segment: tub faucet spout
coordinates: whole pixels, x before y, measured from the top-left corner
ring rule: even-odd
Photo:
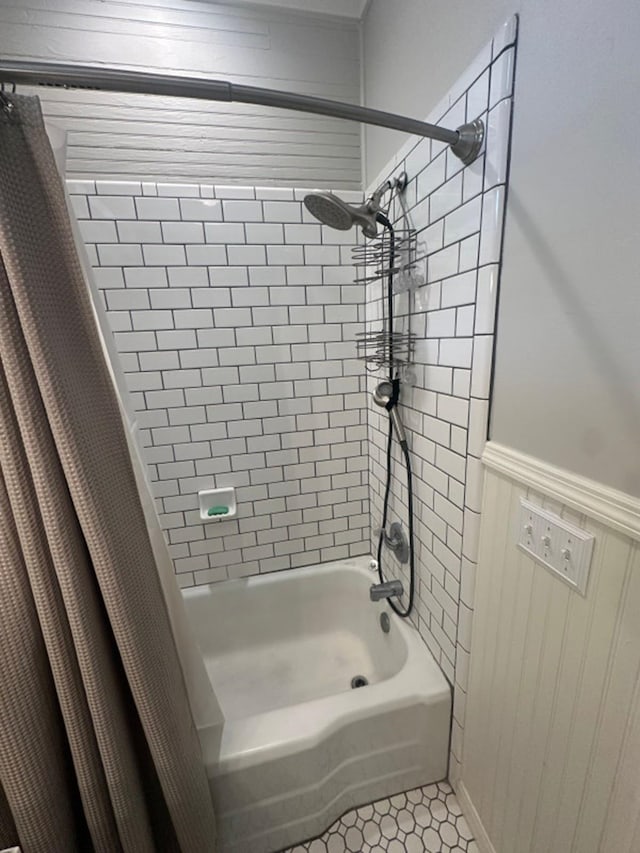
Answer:
[[[403,593],[403,586],[401,580],[392,580],[377,584],[371,585],[370,590],[370,599],[373,601],[378,601],[382,599],[389,599],[393,597],[400,597]]]

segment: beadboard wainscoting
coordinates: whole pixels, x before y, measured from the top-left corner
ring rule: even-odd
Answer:
[[[11,59],[78,63],[153,73],[203,77],[357,103],[360,95],[360,36],[358,20],[248,4],[192,0],[129,0],[125,4],[114,0],[25,0],[0,4],[0,56]],[[47,87],[30,90],[41,98],[46,120],[68,132],[67,174],[71,177],[280,185],[319,185],[353,189],[361,187],[360,132],[359,123],[245,104]]]
[[[469,683],[459,796],[483,853],[636,853],[640,848],[640,506],[640,501],[489,441],[485,454],[486,468]],[[517,548],[519,500],[522,496],[556,513],[596,536],[586,596],[578,594]]]
[[[369,552],[365,380],[353,343],[364,318],[364,286],[353,283],[350,242],[356,235],[320,226],[303,207],[304,190],[219,186],[71,180],[68,186],[133,400],[152,487],[180,583],[187,586],[358,555]],[[235,485],[238,503],[238,517],[201,523],[197,490]],[[350,201],[362,201],[362,193],[340,193]]]
[[[398,227],[412,226],[418,233],[417,271],[425,284],[395,297],[396,329],[416,333],[414,363],[404,375],[399,407],[407,433],[413,469],[417,584],[414,623],[454,687],[454,711],[450,776],[455,787],[458,772],[465,701],[482,484],[481,456],[487,434],[495,316],[501,256],[503,211],[505,206],[517,19],[509,19],[426,120],[452,128],[481,116],[487,127],[486,143],[480,156],[466,168],[443,144],[424,139],[404,146],[371,187],[406,170],[409,181],[404,195],[407,219],[399,202],[392,207],[391,217]],[[386,476],[387,417],[384,411],[370,403],[368,424],[373,531],[380,525]],[[407,521],[407,494],[403,461],[395,449],[388,521]],[[380,327],[386,282],[367,284],[367,327]],[[408,572],[385,550],[384,575],[401,577],[407,590]],[[370,375],[370,393],[380,376]],[[372,547],[375,553],[377,538],[374,533]]]

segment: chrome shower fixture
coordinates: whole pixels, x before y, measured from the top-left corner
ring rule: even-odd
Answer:
[[[337,196],[329,192],[319,192],[306,195],[304,199],[305,206],[314,217],[324,224],[337,230],[346,231],[355,225],[359,225],[364,235],[370,238],[377,236],[377,226],[376,222],[378,211],[377,205],[371,203],[371,200],[357,207],[347,203]]]
[[[323,224],[335,229],[346,231],[355,225],[359,225],[364,235],[369,238],[375,238],[377,234],[377,225],[381,211],[380,204],[381,199],[386,191],[396,189],[401,193],[406,186],[407,176],[404,171],[398,178],[383,183],[372,194],[369,199],[359,206],[349,204],[333,193],[321,191],[307,194],[304,199],[305,206],[314,217]]]
[[[373,393],[373,399],[374,403],[382,408],[387,408],[393,396],[393,385],[391,381],[382,381],[376,387]],[[398,440],[401,445],[406,444],[406,435],[395,403],[388,411]]]

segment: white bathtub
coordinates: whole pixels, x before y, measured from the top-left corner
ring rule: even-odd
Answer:
[[[368,567],[368,559],[360,558],[184,590],[184,601],[226,722],[223,729],[199,729],[218,818],[219,850],[229,853],[270,853],[319,834],[348,808],[446,777],[451,705],[449,685],[413,626],[395,616],[385,603],[371,603],[368,590],[377,577]],[[379,619],[385,609],[391,617],[391,632],[383,633]],[[370,685],[352,690],[351,679],[362,674]]]

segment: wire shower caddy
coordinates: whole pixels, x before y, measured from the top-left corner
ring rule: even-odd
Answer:
[[[352,256],[356,272],[354,283],[368,285],[381,281],[386,284],[390,275],[394,276],[394,293],[411,290],[423,283],[416,270],[419,263],[417,234],[413,228],[394,228],[393,258],[389,233],[386,229],[376,237],[353,247]],[[384,317],[371,322],[364,331],[356,334],[357,357],[365,362],[367,371],[376,372],[386,367],[391,375],[412,363],[416,336],[413,332],[394,329],[389,335],[388,320]],[[385,288],[380,294],[384,304]]]

